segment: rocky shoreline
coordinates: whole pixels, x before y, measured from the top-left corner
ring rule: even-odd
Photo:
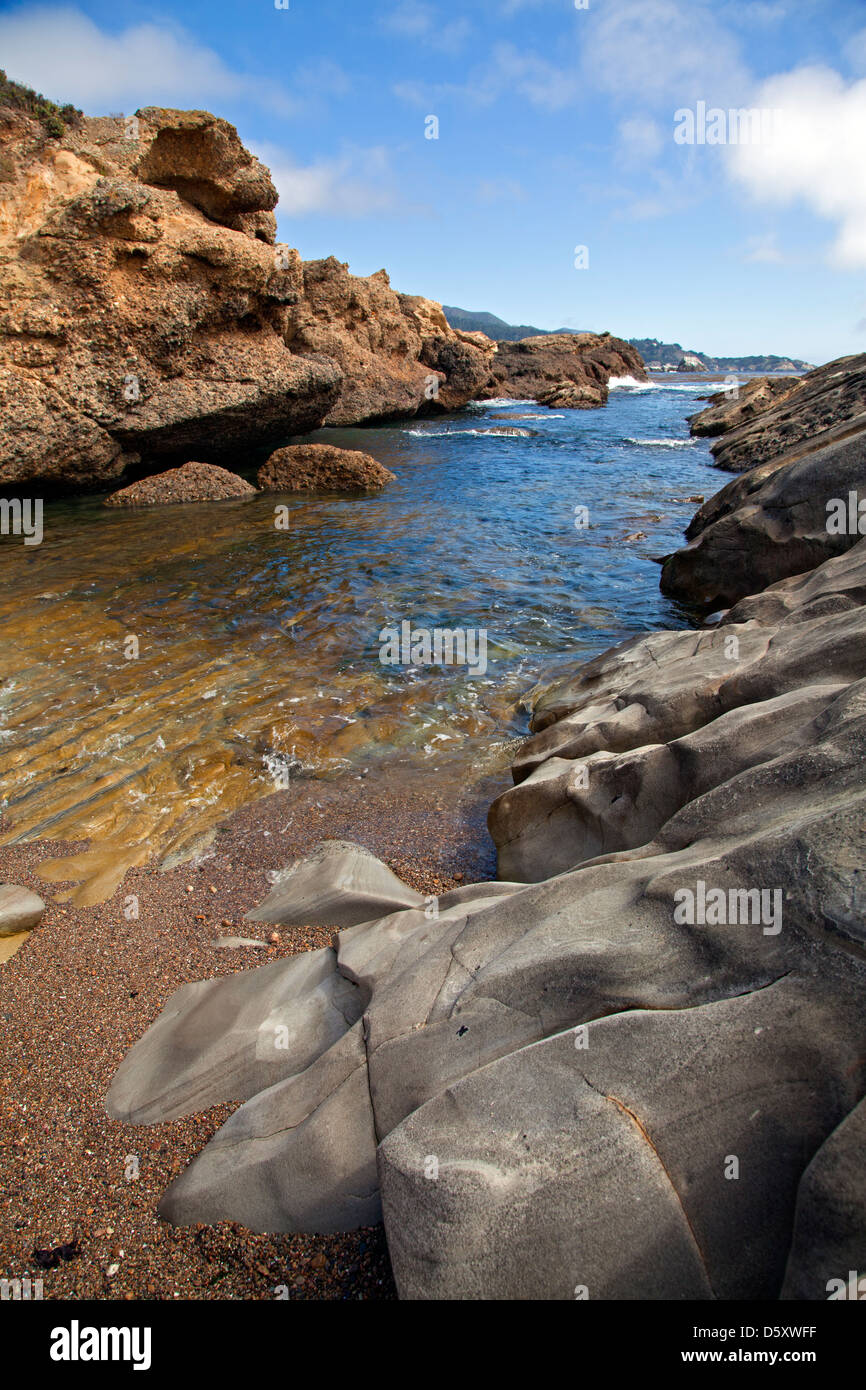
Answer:
[[[401,1298],[557,1298],[672,1299],[826,1299],[830,1282],[856,1267],[866,1227],[866,1200],[857,1163],[866,1119],[866,949],[859,878],[864,858],[866,647],[866,551],[855,530],[842,553],[789,578],[782,549],[738,550],[736,585],[749,593],[707,630],[661,633],[631,641],[585,666],[539,702],[511,790],[495,800],[489,817],[501,878],[425,896],[359,845],[331,839],[287,870],[249,921],[334,929],[329,945],[261,972],[182,988],[118,1069],[107,1098],[110,1114],[129,1123],[158,1123],[231,1101],[241,1106],[161,1199],[160,1212],[179,1226],[232,1219],[259,1231],[345,1230],[382,1214]],[[838,444],[810,453],[826,492],[837,487]]]
[[[235,812],[206,851],[179,867],[131,867],[107,904],[48,908],[26,944],[0,971],[5,1053],[0,1095],[4,1183],[0,1270],[11,1279],[44,1271],[48,1298],[817,1299],[862,1262],[866,1201],[859,1163],[866,1126],[866,940],[863,887],[866,793],[866,355],[781,382],[766,378],[714,399],[691,425],[733,477],[691,520],[686,546],[663,559],[661,589],[696,616],[694,630],[654,632],[611,649],[539,696],[510,788],[491,785],[487,838],[478,785],[446,807],[429,776],[302,784]],[[361,279],[333,257],[309,263],[275,241],[274,184],[228,123],[206,113],[146,107],[129,120],[69,118],[47,125],[15,108],[1,109],[6,197],[0,215],[0,490],[110,492],[113,507],[251,497],[257,490],[222,465],[244,455],[266,492],[378,490],[394,476],[368,454],[290,441],[317,428],[433,415],[502,396],[567,410],[603,407],[612,377],[647,378],[636,349],[608,334],[553,334],[509,344],[451,328],[438,303],[393,291],[385,270]],[[34,893],[57,841],[6,847],[3,878]],[[33,899],[13,892],[0,906],[15,929],[35,924]]]

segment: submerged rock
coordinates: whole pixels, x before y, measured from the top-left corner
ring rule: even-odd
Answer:
[[[104,504],[108,506],[144,506],[235,499],[255,495],[257,490],[238,476],[218,466],[197,462],[188,462],[182,466],[138,481],[107,497]]]
[[[522,438],[537,437],[539,432],[525,428],[517,427],[498,426],[471,432],[482,435],[489,436],[518,437]]]
[[[394,474],[366,453],[322,444],[305,444],[285,447],[274,452],[259,470],[257,481],[262,490],[276,492],[288,492],[321,490],[344,491],[367,491],[380,489],[395,478]]]

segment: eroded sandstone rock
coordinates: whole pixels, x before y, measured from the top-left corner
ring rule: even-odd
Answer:
[[[866,430],[866,353],[832,361],[801,378],[761,379],[741,387],[737,398],[715,399],[710,408],[691,418],[693,434],[721,434],[721,438],[711,448],[718,467],[739,473],[773,460],[789,460]]]
[[[866,499],[866,427],[821,447],[801,446],[794,458],[773,459],[739,475],[702,506],[686,530],[688,545],[665,559],[661,579],[662,592],[672,597],[713,609],[724,607],[785,577],[802,573],[857,544],[861,538],[856,499],[852,526],[849,520],[849,493]],[[844,503],[844,530],[834,523],[839,503]]]
[[[82,119],[55,136],[17,109],[0,108],[0,133],[4,154],[0,238],[0,483],[74,490],[110,488],[132,468],[157,470],[194,458],[227,463],[245,449],[277,446],[320,425],[449,410],[467,402],[488,380],[495,345],[481,335],[457,333],[449,327],[438,304],[392,291],[386,273],[359,279],[334,259],[304,265],[295,249],[274,245],[276,192],[267,170],[245,149],[232,126],[207,112],[147,107],[132,117]]]
[[[726,434],[747,424],[796,389],[800,384],[801,379],[796,377],[759,377],[739,384],[735,390],[716,393],[709,397],[709,406],[688,419],[693,436],[710,437]]]
[[[587,409],[596,408],[604,404],[607,396],[606,388],[601,385],[588,383],[577,385],[570,382],[561,382],[550,388],[541,391],[537,397],[538,402],[552,408],[568,408]]]

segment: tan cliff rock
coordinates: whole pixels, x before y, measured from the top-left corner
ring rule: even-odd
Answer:
[[[111,486],[121,479],[195,458],[225,462],[240,450],[273,447],[321,425],[452,409],[470,399],[487,381],[495,346],[482,336],[451,331],[438,304],[392,291],[385,272],[359,279],[333,258],[305,265],[295,249],[274,245],[276,192],[267,170],[244,147],[232,125],[206,112],[142,108],[135,117],[82,119],[56,136],[19,110],[5,106],[0,117],[0,488],[33,483],[76,490]]]
[[[299,353],[324,355],[338,364],[343,374],[343,388],[323,423],[341,426],[459,408],[484,388],[497,346],[481,334],[467,334],[449,328],[440,305],[425,298],[395,293],[384,269],[368,277],[352,277],[346,265],[331,257],[302,264],[302,294],[288,315],[286,338],[291,349]]]

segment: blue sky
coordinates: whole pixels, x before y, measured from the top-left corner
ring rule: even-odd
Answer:
[[[0,2],[0,67],[55,99],[76,102],[89,114],[129,112],[145,104],[206,107],[234,122],[245,142],[272,167],[280,192],[280,236],[309,259],[334,253],[360,275],[386,267],[396,288],[521,322],[654,336],[720,355],[772,352],[818,361],[866,349],[866,2],[860,0],[611,0],[482,0],[447,4],[432,0],[292,0],[281,10],[270,0],[187,0],[183,5],[102,0],[71,5],[8,4]],[[674,115],[701,102],[724,110],[751,105],[783,114],[782,132],[761,146],[677,144]],[[575,269],[575,247],[588,247],[589,268]],[[425,139],[426,117],[438,117],[439,139]]]

